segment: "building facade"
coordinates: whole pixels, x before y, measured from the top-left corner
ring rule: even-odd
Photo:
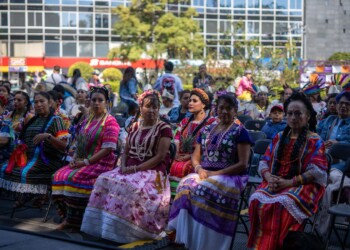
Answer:
[[[2,57],[39,57],[46,58],[50,57],[61,58],[105,58],[110,48],[120,45],[120,39],[113,32],[113,24],[117,19],[110,10],[119,5],[128,6],[130,0],[0,0],[0,52]],[[292,41],[296,47],[298,57],[302,55],[303,0],[191,0],[186,3],[168,5],[167,10],[178,14],[190,7],[194,7],[199,14],[196,18],[200,26],[205,40],[206,46],[203,52],[203,58],[210,54],[217,59],[230,59],[232,55],[239,53],[246,53],[247,51],[235,51],[233,44],[236,39],[255,39],[262,45],[273,50],[277,48],[284,48],[285,44]],[[239,23],[243,24],[242,28],[235,31],[233,23]],[[254,52],[256,56],[260,55],[261,49],[258,45]]]
[[[304,40],[304,44],[306,59],[315,60],[327,60],[334,52],[349,52],[349,46],[348,46],[350,39],[350,1],[346,0],[307,0],[305,3],[305,17]],[[316,10],[314,6],[318,6]]]

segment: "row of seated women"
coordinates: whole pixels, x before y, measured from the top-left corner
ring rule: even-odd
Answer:
[[[217,119],[207,117],[205,110],[209,105],[208,95],[200,89],[195,89],[191,92],[189,110],[194,115],[183,120],[175,136],[179,154],[170,169],[171,180],[180,181],[174,200],[170,208],[170,185],[167,172],[170,162],[169,148],[173,135],[171,128],[167,123],[159,119],[160,94],[153,90],[144,92],[139,98],[139,114],[130,128],[120,166],[114,168],[116,159],[113,153],[117,145],[119,127],[116,121],[106,110],[108,103],[108,91],[103,88],[92,88],[90,114],[78,124],[74,136],[86,138],[84,156],[76,155],[69,165],[61,168],[60,164],[69,135],[63,124],[63,119],[49,110],[50,96],[45,93],[35,94],[34,105],[36,115],[24,126],[19,137],[26,148],[28,160],[25,165],[3,163],[0,174],[0,187],[30,197],[40,194],[44,195],[51,187],[54,202],[62,222],[57,229],[79,230],[95,236],[123,243],[144,239],[154,239],[164,236],[165,229],[177,231],[175,241],[183,244],[190,249],[229,249],[237,224],[237,209],[240,196],[248,181],[247,169],[252,142],[246,129],[235,121],[238,105],[237,101],[232,95],[223,95],[218,98],[216,109]],[[323,194],[327,178],[327,166],[323,140],[314,132],[316,124],[316,116],[311,104],[303,94],[295,93],[284,104],[287,120],[287,128],[275,137],[259,165],[259,170],[264,181],[250,199],[249,214],[252,223],[247,247],[259,249],[280,249],[289,230],[301,230],[305,219],[317,212],[317,205]],[[21,156],[21,147],[17,146],[17,153]],[[20,198],[16,206],[23,202]]]

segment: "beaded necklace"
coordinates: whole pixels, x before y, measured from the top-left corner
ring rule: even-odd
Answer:
[[[212,161],[214,159],[215,153],[213,156],[209,156],[208,151],[208,143],[209,145],[213,138],[210,137],[214,136],[214,133],[213,133],[217,128],[219,125],[218,123],[209,133],[209,134],[206,140],[204,145],[205,153],[208,159],[208,160]],[[220,139],[219,140],[216,144],[216,147],[212,150],[214,151],[218,151],[222,141],[225,136],[233,125],[235,124],[234,121],[233,121],[222,134]],[[217,134],[218,135],[220,134],[220,130]]]
[[[137,157],[140,161],[144,161],[145,158],[149,152],[150,151],[152,150],[154,143],[156,137],[154,135],[157,125],[159,121],[158,118],[155,123],[152,127],[147,133],[143,139],[141,143],[140,142],[141,137],[143,129],[145,128],[142,120],[139,122],[140,125],[138,129],[137,128],[137,133],[135,137],[136,151]],[[147,147],[147,143],[149,140],[151,138],[149,147]]]

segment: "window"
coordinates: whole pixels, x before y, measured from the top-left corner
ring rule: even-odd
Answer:
[[[60,27],[60,22],[59,13],[47,13],[46,11],[45,16],[45,27]]]
[[[77,55],[77,44],[72,42],[63,42],[62,47],[62,56],[71,57],[76,57]]]
[[[57,42],[46,42],[45,45],[45,55],[48,56],[55,57],[59,57],[60,55],[60,44]]]
[[[72,12],[62,12],[62,27],[77,27],[77,14]]]
[[[207,0],[207,7],[217,7],[217,1],[215,0]]]
[[[36,12],[28,12],[28,26],[34,26],[32,27],[40,26],[38,27],[42,26],[42,13]]]
[[[25,26],[25,15],[23,13],[19,12],[10,12],[10,17],[11,17],[10,19],[11,27],[16,27]]]
[[[96,14],[95,17],[95,27],[98,28],[107,28],[109,27],[108,23],[109,25],[109,19],[108,14]]]
[[[0,12],[0,26],[8,26],[8,17],[7,12]]]
[[[93,55],[93,47],[92,43],[80,43],[79,46],[79,57],[92,57]]]
[[[248,0],[248,8],[260,8],[260,0]]]
[[[93,6],[93,0],[80,0],[79,3],[79,5],[92,6]]]
[[[231,59],[231,48],[229,47],[220,47],[219,50],[219,55],[220,59]]]
[[[207,20],[207,28],[206,32],[209,33],[216,33],[217,31],[217,21],[209,20]]]
[[[290,9],[300,9],[301,11],[302,7],[302,0],[290,0]]]
[[[233,6],[231,4],[231,0],[220,0],[220,7],[226,7],[227,8]]]
[[[107,43],[96,43],[96,49],[95,47],[96,51],[95,56],[98,57],[106,57],[109,51],[109,44]]]
[[[62,4],[65,5],[76,5],[77,3],[77,1],[75,0],[62,0]]]
[[[268,22],[262,22],[262,29],[261,33],[265,35],[270,35],[274,33],[273,23],[271,22],[272,23]]]
[[[231,28],[232,26],[231,21],[220,21],[220,33],[225,33],[230,34],[231,32]]]
[[[283,22],[276,22],[276,34],[281,35],[287,35],[288,33],[288,24]]]
[[[277,1],[276,2],[276,9],[288,9],[288,0],[279,0]]]
[[[247,22],[247,30],[248,28],[247,33],[250,34],[259,34],[260,31],[259,26],[259,22],[249,22],[251,21]]]
[[[79,16],[79,27],[82,28],[92,28],[92,18],[93,18],[92,14],[86,13],[80,13]]]
[[[265,9],[274,9],[274,0],[262,0],[262,8]]]
[[[234,0],[234,8],[245,8],[246,4],[245,5],[245,0]]]
[[[60,1],[58,0],[45,0],[45,4],[59,4]]]
[[[111,5],[112,7],[116,7],[120,5],[123,5],[123,0],[118,0],[120,1],[116,0],[111,0]]]
[[[203,6],[204,4],[204,0],[194,0],[193,3],[194,6]]]

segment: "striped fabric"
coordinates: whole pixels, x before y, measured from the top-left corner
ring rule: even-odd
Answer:
[[[95,182],[98,176],[103,173],[112,170],[114,167],[116,159],[114,153],[111,152],[98,162],[94,164],[82,167],[78,169],[73,169],[68,166],[66,166],[60,169],[53,175],[52,188],[53,197],[57,210],[61,217],[67,217],[67,222],[78,227],[80,226],[83,214]],[[119,130],[119,126],[114,117],[110,115],[108,115],[103,126],[103,121],[92,121],[86,129],[85,126],[87,121],[84,122],[80,133],[90,135],[86,150],[90,157],[104,148],[111,148],[115,150],[117,145]]]
[[[256,249],[281,249],[283,241],[287,234],[288,230],[300,230],[303,220],[313,215],[318,210],[318,203],[325,191],[325,181],[322,181],[326,175],[327,164],[324,144],[319,136],[310,132],[307,137],[307,142],[301,160],[301,173],[311,170],[315,178],[315,182],[302,185],[295,187],[289,187],[275,192],[269,191],[268,184],[265,180],[252,195],[250,199],[249,212],[251,223],[251,227],[248,242],[248,247],[253,247]],[[260,166],[264,163],[269,167],[271,173],[276,158],[281,132],[273,140],[262,159]],[[290,156],[296,139],[291,139],[284,152],[284,160],[281,161],[281,167],[277,175],[285,179],[289,172],[291,165]]]
[[[63,155],[63,153],[59,151],[50,144],[50,142],[45,141],[43,145],[43,152],[41,152],[41,148],[33,143],[33,138],[41,132],[47,118],[42,117],[38,117],[28,128],[25,134],[24,142],[28,146],[27,155],[27,164],[24,168],[15,167],[11,174],[6,174],[5,171],[8,163],[2,164],[0,171],[0,186],[8,190],[22,193],[45,194],[47,191],[47,185],[50,185],[51,181],[51,177],[54,172],[61,167],[61,162]],[[45,133],[49,133],[57,138],[66,138],[69,132],[64,129],[62,119],[54,115],[46,126]],[[45,164],[42,159],[42,153],[48,160],[48,164]]]

